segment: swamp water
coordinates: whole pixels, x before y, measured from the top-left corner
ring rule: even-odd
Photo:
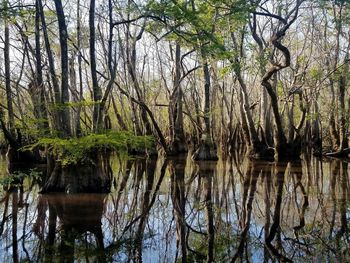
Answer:
[[[39,194],[38,176],[27,178],[8,192],[1,185],[0,196],[0,262],[227,262],[350,262],[350,184],[348,163],[335,160],[304,159],[298,162],[282,163],[254,162],[238,157],[212,162],[194,162],[190,159],[129,160],[125,162],[114,156],[111,160],[111,168],[114,173],[111,194]],[[0,178],[3,183],[8,176],[5,160],[0,160]]]

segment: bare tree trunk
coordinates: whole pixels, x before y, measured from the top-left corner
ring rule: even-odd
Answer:
[[[78,137],[82,135],[82,130],[80,122],[80,115],[82,106],[81,104],[83,100],[83,92],[82,65],[81,44],[81,31],[80,10],[80,0],[78,0],[77,3],[77,39],[78,59],[78,65],[79,85],[79,98],[78,100],[79,104],[77,108],[76,117],[74,127],[75,125],[75,132]]]
[[[128,129],[128,128],[122,117],[119,112],[116,104],[115,99],[113,95],[111,95],[111,97],[113,109],[115,113],[116,117],[118,121],[119,127],[120,125],[121,130],[127,131]]]
[[[9,49],[10,45],[9,30],[9,18],[10,17],[5,17],[4,21],[5,25],[4,49],[5,75],[5,84],[6,94],[7,106],[8,120],[8,124],[9,130],[12,135],[14,135],[15,131],[14,132],[15,127],[14,114],[13,108],[12,93],[11,87],[10,64],[10,56]],[[7,8],[8,2],[9,1],[5,0],[5,11]],[[6,14],[6,16],[10,15]]]
[[[55,3],[58,22],[59,30],[59,35],[61,54],[61,97],[60,102],[63,109],[61,112],[62,126],[63,137],[67,137],[71,136],[70,112],[67,104],[69,101],[69,81],[68,58],[68,43],[67,45],[68,33],[65,18],[64,12],[61,0],[56,0]]]
[[[295,5],[295,7],[290,15],[290,17],[293,13],[293,17],[288,22],[280,16],[276,16],[285,21],[284,26],[277,31],[271,38],[271,42],[275,48],[283,54],[284,60],[282,63],[273,62],[270,68],[266,72],[262,79],[261,84],[266,90],[269,95],[270,99],[275,122],[276,127],[275,142],[275,159],[281,159],[299,157],[301,149],[299,137],[296,141],[287,144],[287,139],[284,133],[282,122],[282,117],[279,112],[278,98],[276,93],[271,82],[271,77],[281,70],[290,66],[291,59],[289,49],[281,43],[281,41],[286,32],[296,19],[298,15],[299,8],[303,0],[298,0]]]
[[[273,154],[264,140],[260,140],[255,124],[253,120],[249,99],[247,87],[242,75],[240,65],[233,68],[240,87],[240,112],[242,123],[243,132],[244,138],[248,147],[247,155],[255,158],[270,159]],[[240,52],[240,55],[235,55],[233,63],[236,63],[240,61],[240,58],[244,57],[243,49],[244,39],[244,32],[240,37],[241,41],[242,42],[238,43],[234,32],[231,32],[231,38],[234,44],[236,50]],[[264,138],[264,134],[260,137]]]
[[[348,147],[348,139],[345,133],[346,133],[346,124],[345,111],[346,113],[345,104],[345,98],[346,82],[345,77],[343,72],[342,74],[339,78],[339,97],[340,111],[339,130],[339,144],[338,151],[342,151],[346,148]]]
[[[102,123],[100,121],[101,119],[99,115],[100,113],[100,105],[102,97],[102,91],[98,83],[97,77],[96,66],[95,41],[96,43],[95,34],[95,0],[91,0],[90,2],[89,17],[89,24],[90,36],[89,40],[90,46],[90,64],[92,81],[93,89],[93,99],[94,103],[93,110],[93,132],[98,132],[102,130],[102,126],[101,128]]]
[[[137,41],[141,38],[144,28],[139,32],[138,36],[133,37],[131,41],[130,50],[128,54],[128,59],[127,59],[129,75],[130,75],[137,97],[138,100],[144,102],[144,100],[138,80],[136,74],[136,45]],[[152,129],[150,123],[148,119],[146,110],[142,107],[140,107],[140,114],[144,127],[144,134],[147,135],[152,135]]]
[[[35,85],[36,89],[35,89],[37,96],[37,101],[33,101],[34,105],[34,112],[38,116],[39,120],[38,127],[42,134],[48,134],[49,132],[48,118],[48,114],[45,101],[45,86],[44,88],[41,60],[40,32],[40,10],[39,1],[37,0],[36,1],[35,27],[35,46],[36,68],[36,81]]]
[[[38,5],[40,12],[41,21],[43,34],[45,43],[45,47],[48,59],[49,69],[54,95],[54,101],[56,104],[60,103],[61,92],[60,91],[57,77],[55,71],[55,63],[50,44],[45,17],[42,2],[42,0],[36,0],[38,1]],[[61,123],[62,121],[60,115],[57,109],[54,109],[53,116],[53,126],[54,130],[59,131],[63,130],[62,129]]]
[[[108,7],[109,21],[109,35],[108,42],[107,61],[109,73],[109,81],[108,81],[106,89],[101,99],[99,110],[97,123],[102,124],[104,120],[108,121],[109,117],[108,119],[106,115],[108,109],[106,109],[106,103],[113,88],[116,76],[116,70],[117,64],[114,58],[113,45],[113,31],[114,27],[113,20],[113,10],[112,1],[110,0],[108,2],[109,9]],[[106,130],[107,129],[107,125],[105,125]]]
[[[79,92],[77,88],[77,84],[75,66],[75,61],[74,63],[75,58],[75,54],[72,54],[72,56],[69,60],[69,72],[70,84],[70,88],[72,95],[72,101],[73,101],[78,104],[79,104]],[[79,132],[80,131],[76,129],[77,122],[78,123],[80,124],[80,114],[76,108],[74,106],[73,112],[72,125],[73,123],[72,129],[72,133],[74,136],[78,136]]]
[[[260,110],[260,128],[262,129],[262,133],[259,140],[264,141],[262,137],[263,136],[267,145],[272,145],[273,141],[272,136],[272,131],[270,113],[271,115],[271,108],[268,102],[268,95],[266,89],[263,88],[261,91]],[[266,73],[265,67],[266,67],[263,56],[264,56],[264,43],[262,39],[257,32],[257,27],[256,14],[253,14],[252,19],[249,24],[253,39],[254,39],[258,46],[258,54],[261,61],[259,61],[259,65],[261,77]]]
[[[209,67],[207,59],[203,53],[205,51],[202,51],[202,55],[204,80],[204,111],[203,109],[204,115],[203,117],[204,121],[204,130],[199,147],[193,155],[193,160],[218,160],[217,151],[216,145],[214,143],[212,138],[211,125],[210,116],[211,118],[210,95],[210,91],[211,83],[210,78]]]
[[[170,97],[169,106],[168,111],[169,109],[170,139],[169,152],[175,154],[180,153],[187,152],[187,148],[186,141],[183,128],[183,113],[182,90],[180,82],[181,74],[181,67],[180,63],[181,57],[181,51],[180,44],[176,41],[175,48],[175,57],[173,83],[173,91]]]

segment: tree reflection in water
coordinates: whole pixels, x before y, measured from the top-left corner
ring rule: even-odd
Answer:
[[[239,155],[216,162],[194,162],[186,157],[167,159],[140,159],[123,161],[115,157],[112,162],[113,186],[110,194],[38,194],[40,188],[34,178],[30,178],[2,187],[0,199],[0,262],[30,261],[35,262],[232,262],[335,262],[348,262],[350,246],[349,221],[350,201],[348,163],[335,160],[306,159],[291,163],[270,163],[245,160]],[[6,170],[1,170],[1,177],[11,177]]]

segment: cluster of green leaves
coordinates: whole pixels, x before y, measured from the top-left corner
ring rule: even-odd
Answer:
[[[5,186],[17,186],[21,185],[24,179],[27,178],[37,180],[41,178],[42,175],[43,174],[35,169],[30,169],[30,170],[26,172],[22,171],[16,171],[5,177],[1,178],[0,179],[0,185]]]
[[[0,133],[0,147],[6,145],[6,143],[3,133]]]
[[[22,8],[21,5],[15,4],[14,5],[7,0],[0,2],[0,15],[3,19],[7,18],[9,21],[16,22],[17,17],[26,18],[34,14],[35,10],[34,6],[25,5],[24,4]]]
[[[163,23],[156,22],[158,26],[153,26],[151,30],[164,27],[168,30],[170,29],[171,34],[166,34],[169,38],[180,42],[182,46],[188,46],[196,49],[206,56],[211,56],[215,58],[231,58],[231,50],[226,47],[225,34],[221,32],[227,32],[227,30],[234,31],[241,27],[242,23],[244,25],[249,17],[249,11],[253,8],[249,2],[240,0],[220,1],[208,0],[210,1],[192,1],[192,2],[177,0],[168,0],[162,1],[154,0],[148,2],[147,11],[156,17],[160,17]]]
[[[57,159],[62,162],[62,165],[66,165],[86,162],[93,163],[92,154],[108,150],[115,151],[122,154],[127,154],[129,150],[133,150],[148,149],[154,145],[154,138],[150,136],[136,136],[129,132],[111,131],[104,134],[91,134],[83,137],[75,138],[41,138],[34,144],[24,147],[23,150],[32,150],[37,147],[47,147],[49,151],[56,155]]]
[[[37,138],[41,136],[43,136],[50,133],[50,129],[45,129],[41,127],[40,130],[38,127],[42,126],[43,124],[48,123],[48,120],[43,118],[35,118],[31,116],[25,116],[22,121],[18,121],[15,123],[15,127],[20,129],[22,135],[24,140],[25,140],[25,143],[30,143]]]

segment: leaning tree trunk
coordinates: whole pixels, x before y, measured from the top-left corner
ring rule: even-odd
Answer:
[[[276,49],[281,52],[285,60],[281,63],[272,62],[271,66],[266,72],[262,79],[261,84],[266,90],[269,95],[271,103],[276,128],[276,132],[274,137],[275,155],[275,159],[279,160],[299,158],[301,153],[301,143],[300,136],[297,136],[295,140],[291,142],[287,142],[287,139],[284,132],[282,122],[282,117],[279,112],[278,98],[276,93],[271,82],[271,78],[277,73],[281,70],[290,66],[291,59],[289,49],[280,43],[282,39],[289,27],[293,24],[296,19],[298,15],[299,6],[300,6],[303,0],[298,0],[294,9],[294,14],[291,20],[287,22],[286,20],[280,17],[280,19],[285,20],[285,25],[272,36],[271,42]]]
[[[42,0],[37,0],[37,8],[39,8],[39,10],[43,35],[47,57],[48,62],[49,74],[53,88],[54,96],[54,102],[57,104],[61,103],[60,102],[61,93],[59,88],[58,79],[56,75],[55,68],[55,62],[50,43],[49,38],[46,22],[44,11],[42,3]],[[53,116],[53,120],[52,124],[54,130],[57,131],[61,132],[62,130],[61,119],[59,112],[55,108],[52,114]]]
[[[262,89],[261,93],[260,108],[260,140],[264,142],[264,143],[268,145],[272,145],[273,141],[272,135],[271,118],[270,119],[271,112],[271,108],[268,101],[268,95],[266,89]],[[252,19],[249,24],[250,29],[252,33],[252,36],[258,46],[259,52],[258,50],[259,62],[259,70],[262,78],[266,72],[265,67],[266,69],[266,63],[263,58],[264,54],[264,42],[257,32],[257,25],[256,14],[252,14]]]
[[[144,29],[141,29],[141,30],[138,35],[132,38],[130,47],[130,51],[127,56],[128,71],[132,81],[134,89],[135,89],[137,98],[140,101],[144,102],[144,94],[142,94],[142,91],[136,73],[136,54],[137,56],[136,47],[137,42],[141,37]],[[146,110],[142,107],[140,105],[140,114],[144,127],[144,134],[147,135],[153,135],[152,130],[150,122],[148,118]]]
[[[39,130],[42,134],[49,134],[48,112],[46,107],[45,98],[45,89],[43,81],[42,66],[42,61],[40,37],[40,12],[39,1],[37,0],[36,1],[35,27],[35,47],[36,69],[36,79],[34,87],[35,87],[33,96],[34,111],[35,117],[39,119],[38,125],[37,126]]]
[[[242,125],[244,138],[246,142],[247,148],[247,155],[254,158],[263,159],[272,159],[273,153],[264,140],[260,140],[255,124],[253,120],[252,113],[250,107],[249,98],[246,84],[243,78],[240,67],[234,67],[234,71],[240,86],[240,111],[242,121]],[[244,35],[240,36],[241,42],[239,46],[236,38],[235,33],[231,32],[231,37],[234,44],[236,50],[240,50],[240,57],[244,57],[243,48],[243,43]],[[233,63],[240,60],[237,54],[234,58]]]
[[[11,85],[10,53],[10,45],[9,22],[9,17],[5,17],[4,48],[4,54],[5,82],[5,86],[7,105],[7,112],[8,126],[4,119],[4,114],[1,108],[0,113],[0,128],[4,135],[4,137],[7,141],[9,145],[7,153],[7,158],[9,165],[16,163],[23,162],[27,163],[34,162],[42,162],[38,153],[39,152],[19,151],[22,146],[22,138],[20,130],[16,128],[17,134],[15,134],[15,116],[13,106],[13,97]],[[5,1],[5,8],[7,5],[7,1]]]
[[[258,133],[255,127],[250,108],[248,95],[246,86],[240,73],[241,72],[236,72],[241,89],[241,104],[242,104],[241,108],[244,120],[245,128],[248,132],[249,139],[248,150],[248,155],[255,158],[262,159],[270,159],[273,154],[268,146],[264,141],[259,139]]]
[[[107,56],[107,61],[109,73],[109,80],[100,102],[98,117],[97,122],[100,126],[105,120],[105,129],[108,129],[108,125],[106,123],[110,119],[107,115],[108,109],[106,109],[107,99],[110,98],[110,94],[113,88],[116,76],[116,73],[117,63],[114,58],[115,58],[115,55],[113,49],[113,32],[114,28],[113,17],[113,10],[112,1],[108,0],[108,5],[109,27],[108,47]]]

